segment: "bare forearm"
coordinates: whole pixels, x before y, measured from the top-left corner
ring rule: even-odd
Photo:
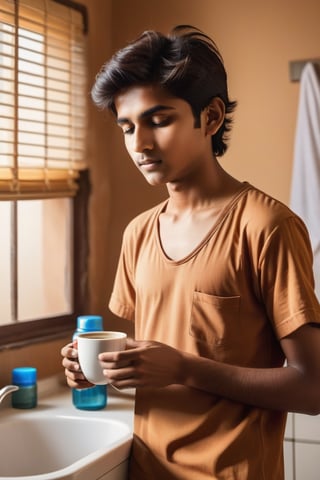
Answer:
[[[280,342],[288,362],[288,367],[272,368],[247,368],[218,362],[181,351],[160,342],[127,340],[127,350],[120,352],[107,352],[99,356],[106,375],[110,382],[118,388],[142,388],[147,387],[160,388],[175,384],[185,385],[194,388],[241,403],[269,409],[314,414],[320,414],[320,329],[304,326]]]
[[[183,362],[184,366],[183,371],[187,372],[184,377],[183,383],[188,386],[228,398],[234,401],[269,409],[290,411],[311,414],[319,414],[319,400],[320,394],[318,385],[306,376],[296,368],[290,366],[281,368],[260,369],[252,368],[246,368],[220,363],[204,358],[197,357],[185,354]]]

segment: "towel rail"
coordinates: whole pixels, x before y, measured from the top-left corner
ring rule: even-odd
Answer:
[[[289,73],[290,81],[293,82],[299,82],[300,80],[302,71],[305,65],[310,62],[317,66],[320,70],[320,58],[311,58],[309,59],[297,60],[289,62]]]

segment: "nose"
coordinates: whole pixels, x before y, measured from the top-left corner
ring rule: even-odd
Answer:
[[[140,126],[136,126],[135,129],[134,133],[132,135],[132,146],[133,150],[137,153],[141,153],[147,150],[152,150],[154,145],[153,133],[152,133],[151,129]]]

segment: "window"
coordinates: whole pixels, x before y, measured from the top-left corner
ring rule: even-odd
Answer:
[[[88,192],[88,177],[85,160],[86,120],[86,68],[85,45],[86,16],[84,7],[69,0],[0,0],[0,252],[0,274],[1,278],[0,301],[0,345],[11,343],[19,331],[19,341],[41,338],[74,328],[74,318],[84,306],[79,303],[85,301],[86,212]]]

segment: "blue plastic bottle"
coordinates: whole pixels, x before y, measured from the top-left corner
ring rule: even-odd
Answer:
[[[73,404],[76,408],[84,410],[96,410],[103,409],[107,403],[107,385],[97,385],[92,387],[83,389],[72,389],[72,396]],[[93,331],[99,331],[103,330],[103,320],[101,316],[87,315],[77,317],[77,329],[73,336],[73,341],[77,336],[78,334]]]
[[[12,392],[12,407],[22,409],[28,409],[33,408],[37,406],[37,369],[33,367],[17,367],[12,370],[12,381],[13,385],[19,386],[19,390]]]

